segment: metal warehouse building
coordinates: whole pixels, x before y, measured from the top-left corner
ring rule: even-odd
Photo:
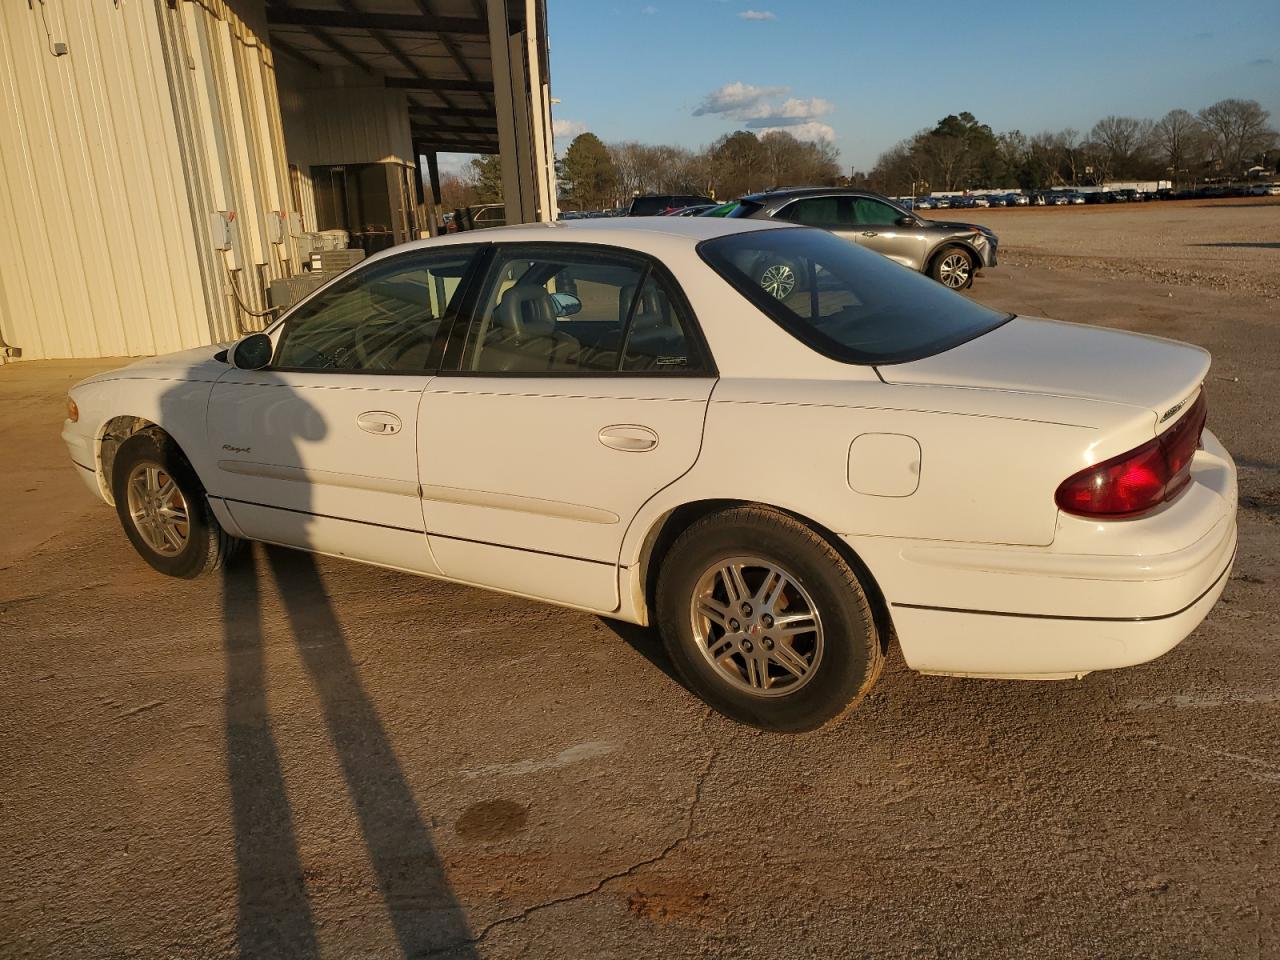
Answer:
[[[438,230],[437,152],[500,153],[509,222],[555,218],[545,0],[5,0],[0,5],[0,357],[30,359],[157,354],[228,339],[261,326],[271,281],[301,275],[319,231],[346,231],[353,245],[372,250]],[[423,184],[420,159],[432,173]]]

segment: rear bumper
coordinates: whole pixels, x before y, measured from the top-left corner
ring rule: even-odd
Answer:
[[[1053,545],[1043,548],[850,538],[850,543],[872,570],[887,600],[906,663],[920,672],[958,675],[1051,679],[1142,663],[1165,653],[1193,631],[1216,601],[1229,578],[1236,547],[1236,471],[1230,457],[1209,432],[1193,465],[1193,483],[1174,501],[1150,517],[1101,524],[1063,515]]]

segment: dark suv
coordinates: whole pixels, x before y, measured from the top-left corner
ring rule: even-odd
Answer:
[[[883,196],[869,192],[839,188],[786,188],[745,196],[729,209],[719,208],[704,215],[774,219],[823,228],[931,277],[956,290],[969,286],[978,269],[997,266],[998,237],[987,228],[967,223],[932,220],[916,215]],[[782,276],[781,283],[786,286],[786,265],[771,265]],[[791,277],[790,282],[793,288],[797,278]],[[768,282],[779,281],[772,274]],[[769,287],[763,275],[760,282]]]

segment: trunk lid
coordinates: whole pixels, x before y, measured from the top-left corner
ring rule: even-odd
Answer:
[[[1201,348],[1161,338],[1098,327],[1018,316],[991,332],[945,352],[913,362],[877,367],[886,383],[936,385],[1059,396],[1123,404],[1153,410],[1162,429],[1174,420],[1177,412],[1204,380],[1212,358]]]

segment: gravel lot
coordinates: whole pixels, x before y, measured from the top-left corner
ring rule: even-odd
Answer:
[[[990,226],[1011,249],[1013,263],[1060,269],[1086,270],[1098,276],[1130,278],[1280,299],[1280,198],[1231,198],[1214,200],[1165,201],[1069,207],[1003,208],[955,211],[955,219],[974,220]],[[936,218],[945,220],[952,211],[937,211]]]
[[[896,652],[873,695],[847,721],[807,737],[768,736],[712,716],[670,677],[654,637],[577,613],[295,552],[258,550],[222,578],[191,583],[161,579],[132,554],[111,512],[86,498],[57,438],[66,386],[104,364],[30,364],[0,367],[0,634],[8,643],[0,674],[0,955],[27,957],[1036,957],[1280,957],[1280,433],[1275,427],[1280,378],[1276,269],[1280,204],[1219,204],[960,212],[1001,232],[1004,265],[979,280],[973,296],[1011,310],[1171,335],[1214,351],[1209,421],[1241,465],[1240,558],[1222,601],[1191,639],[1152,664],[1057,685],[930,678],[907,671]]]

